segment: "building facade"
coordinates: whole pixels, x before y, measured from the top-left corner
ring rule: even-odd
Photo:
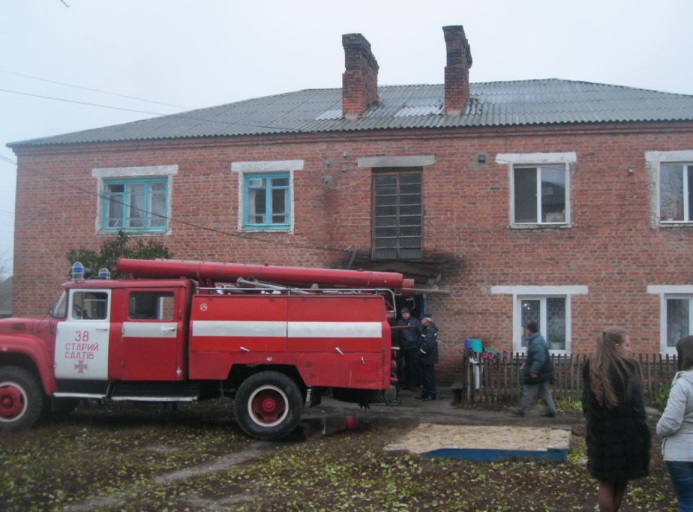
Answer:
[[[693,332],[693,97],[622,87],[556,79],[470,84],[471,51],[461,26],[444,27],[447,61],[444,85],[378,86],[378,64],[367,41],[357,33],[343,36],[346,66],[341,89],[307,90],[100,129],[10,144],[18,158],[15,241],[14,314],[37,314],[47,312],[67,274],[66,252],[75,248],[97,248],[103,239],[122,229],[134,235],[162,240],[177,258],[281,265],[394,270],[417,280],[415,301],[401,301],[418,315],[430,310],[440,328],[440,380],[449,383],[461,363],[465,338],[478,338],[501,353],[523,351],[522,325],[536,319],[555,353],[589,353],[600,330],[617,325],[629,330],[635,352],[672,353],[679,337]]]

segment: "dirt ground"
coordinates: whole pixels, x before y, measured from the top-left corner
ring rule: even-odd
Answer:
[[[405,391],[400,394],[400,403],[394,407],[382,404],[372,405],[367,412],[352,404],[346,404],[326,398],[319,407],[306,411],[305,417],[308,423],[311,419],[325,418],[328,423],[335,423],[333,430],[349,427],[339,419],[353,417],[357,423],[395,420],[410,426],[411,432],[389,447],[394,450],[398,443],[412,453],[420,453],[447,446],[456,446],[461,448],[526,450],[544,450],[548,447],[566,446],[574,426],[580,428],[585,422],[580,415],[570,414],[551,418],[541,417],[542,409],[531,410],[525,417],[515,417],[509,413],[509,406],[483,407],[472,408],[453,403],[453,395],[448,389],[439,392],[439,400],[423,402],[414,398],[414,393]]]
[[[453,394],[451,390],[444,388],[438,390],[438,400],[424,402],[414,398],[415,393],[406,390],[399,394],[400,401],[398,405],[373,404],[365,411],[355,404],[342,403],[329,398],[324,398],[321,405],[305,411],[304,418],[308,421],[318,418],[343,415],[352,416],[362,421],[372,421],[381,419],[387,421],[395,420],[407,424],[431,423],[455,425],[499,425],[533,427],[565,427],[570,428],[584,426],[584,419],[581,414],[560,414],[554,418],[547,418],[540,415],[545,411],[537,406],[523,417],[517,417],[510,414],[510,408],[516,404],[501,404],[489,406],[473,406],[453,403]]]
[[[519,419],[510,415],[507,407],[487,409],[452,406],[452,395],[440,389],[438,401],[420,402],[405,391],[399,406],[373,405],[366,412],[355,405],[325,399],[319,407],[306,410],[300,426],[289,438],[279,442],[260,442],[243,435],[233,416],[230,401],[214,401],[181,405],[176,411],[153,404],[116,404],[81,406],[69,416],[55,417],[30,431],[0,435],[0,510],[10,512],[151,511],[384,511],[470,511],[594,511],[596,503],[596,483],[588,476],[584,463],[584,420],[577,414],[560,414],[555,419],[542,418],[540,408]],[[421,447],[432,446],[436,439],[459,436],[459,428],[469,429],[463,437],[478,447],[491,438],[490,431],[506,432],[511,440],[548,431],[570,432],[571,453],[565,462],[516,459],[482,463],[452,459],[437,459],[405,450],[388,451],[386,447],[410,438]],[[634,482],[629,488],[623,511],[675,511],[672,489],[655,443],[650,477]],[[498,436],[493,444],[506,443]]]

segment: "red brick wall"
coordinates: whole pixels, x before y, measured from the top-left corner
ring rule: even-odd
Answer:
[[[445,69],[445,111],[451,114],[457,115],[464,110],[469,98],[469,69],[472,64],[471,51],[462,26],[450,26],[443,27],[446,44],[446,57],[447,63]]]
[[[648,285],[692,284],[693,231],[685,228],[660,230],[651,225],[653,178],[645,167],[645,152],[693,149],[692,125],[671,125],[631,128],[627,126],[530,128],[475,131],[439,131],[383,132],[288,138],[229,139],[101,145],[18,150],[14,301],[15,315],[44,314],[55,300],[69,271],[65,253],[72,248],[97,248],[103,236],[95,234],[97,212],[96,179],[92,177],[92,168],[137,166],[178,165],[171,195],[173,218],[215,230],[207,231],[174,222],[168,235],[157,235],[178,258],[321,267],[342,266],[350,256],[335,250],[354,245],[362,258],[371,253],[371,170],[357,167],[359,157],[435,155],[435,164],[423,169],[425,215],[424,232],[426,259],[442,265],[441,285],[449,287],[449,294],[428,294],[428,306],[440,328],[441,358],[438,373],[442,383],[450,382],[460,362],[464,338],[477,337],[496,350],[513,350],[513,296],[490,294],[490,287],[527,285],[586,286],[589,294],[572,297],[572,352],[590,352],[600,329],[615,325],[628,329],[636,352],[659,351],[659,299],[645,291]],[[578,155],[571,177],[572,229],[517,230],[509,228],[510,186],[508,166],[494,163],[497,153],[533,153],[574,152]],[[232,162],[259,160],[305,160],[304,170],[295,171],[295,229],[293,233],[251,233],[238,238],[238,176],[230,170]],[[479,152],[488,154],[486,165],[477,163]]]
[[[343,97],[342,108],[344,115],[348,118],[355,118],[362,114],[367,108],[378,100],[378,74],[379,66],[371,50],[370,43],[360,34],[347,34],[342,37],[345,54],[345,71],[343,75]]]

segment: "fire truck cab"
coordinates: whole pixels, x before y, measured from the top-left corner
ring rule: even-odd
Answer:
[[[79,264],[73,268],[73,280],[64,284],[62,295],[48,317],[0,320],[0,429],[11,430],[29,427],[49,412],[73,410],[81,399],[158,402],[180,402],[232,396],[236,419],[244,432],[259,439],[278,439],[290,433],[299,422],[304,404],[316,404],[324,391],[331,388],[334,398],[363,403],[380,400],[394,385],[390,321],[394,319],[395,294],[412,285],[394,273],[160,260],[120,260],[117,271],[136,278],[110,280],[104,271],[99,279],[84,279]]]

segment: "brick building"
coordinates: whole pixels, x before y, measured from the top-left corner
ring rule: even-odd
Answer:
[[[677,338],[693,330],[693,97],[631,88],[554,79],[470,84],[471,51],[461,26],[444,27],[447,57],[443,85],[378,86],[378,64],[368,42],[359,34],[343,35],[346,68],[341,89],[298,91],[105,128],[10,144],[18,157],[14,314],[44,313],[56,297],[67,268],[65,253],[75,247],[97,248],[103,239],[121,228],[136,235],[161,239],[177,258],[287,265],[395,270],[415,278],[419,289],[414,312],[433,311],[441,331],[441,381],[450,381],[468,337],[477,337],[498,351],[522,351],[521,324],[536,319],[555,353],[590,352],[600,329],[617,325],[629,329],[635,352],[670,353]]]

